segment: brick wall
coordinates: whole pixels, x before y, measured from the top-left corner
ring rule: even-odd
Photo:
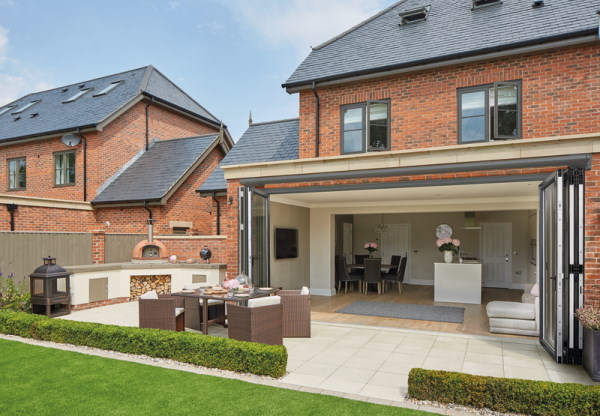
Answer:
[[[584,304],[594,304],[600,307],[600,154],[594,154],[592,160],[592,170],[586,172],[585,195],[585,262],[584,299]]]
[[[358,82],[337,86],[318,88],[320,100],[320,157],[340,155],[340,106],[375,99],[389,98],[391,102],[391,149],[396,150],[456,145],[457,141],[457,88],[481,85],[501,81],[522,79],[523,125],[523,139],[598,132],[597,114],[600,97],[600,57],[598,45],[593,45],[546,53],[408,74],[403,74],[371,81]],[[315,157],[315,140],[314,99],[313,91],[309,90],[300,93],[300,158]]]

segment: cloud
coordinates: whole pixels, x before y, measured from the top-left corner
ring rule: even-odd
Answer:
[[[180,7],[182,5],[177,1],[170,1],[169,0],[168,5],[171,9],[176,9]]]
[[[17,59],[12,58],[9,54],[9,39],[8,35],[9,31],[0,25],[0,106],[12,101],[26,94],[47,89],[52,88],[52,85],[44,80],[42,75],[36,70],[31,71]]]
[[[343,32],[382,10],[391,1],[379,0],[292,0],[284,2],[277,0],[264,0],[260,2],[249,2],[245,0],[224,0],[222,4],[230,9],[241,23],[249,26],[255,31],[266,41],[274,46],[290,45],[296,49],[300,55],[306,55],[310,46],[316,46]]]

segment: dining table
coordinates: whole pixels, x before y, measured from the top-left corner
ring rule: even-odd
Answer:
[[[174,292],[170,295],[184,297],[184,313],[185,327],[196,329],[198,328],[203,334],[207,335],[209,325],[214,324],[221,324],[226,325],[226,314],[224,313],[210,319],[208,319],[209,315],[209,300],[221,301],[227,303],[235,303],[243,305],[247,305],[248,300],[256,298],[270,296],[277,293],[280,289],[268,288],[255,288],[251,290],[235,292],[230,296],[229,293],[207,294],[200,289],[192,290],[188,291]],[[202,313],[199,315],[199,302],[202,298]]]

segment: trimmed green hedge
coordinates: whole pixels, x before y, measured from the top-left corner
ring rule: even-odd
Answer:
[[[47,318],[43,316],[4,310],[0,310],[0,332],[24,337],[61,343],[87,346],[102,349],[169,359],[202,366],[232,371],[277,377],[285,375],[287,363],[287,351],[285,347],[246,342],[185,332],[179,332],[120,326]]]
[[[408,389],[409,397],[419,400],[427,400],[489,409],[501,412],[508,412],[538,416],[560,415],[565,416],[597,416],[600,408],[600,386],[592,386],[570,383],[557,383],[551,382],[478,376],[454,372],[438,371],[414,368],[409,372]]]

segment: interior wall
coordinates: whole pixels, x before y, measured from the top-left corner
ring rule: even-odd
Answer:
[[[411,224],[410,249],[405,283],[433,285],[434,263],[443,261],[443,255],[435,244],[436,239],[435,230],[440,223],[448,223],[453,229],[452,237],[461,240],[461,249],[463,256],[479,258],[480,248],[480,230],[462,229],[464,221],[464,212],[448,212],[444,213],[412,213],[384,214],[384,224]],[[526,211],[485,211],[476,213],[476,222],[509,222],[513,223],[512,232],[513,258],[512,265],[512,287],[518,288],[522,287],[524,282],[535,281],[535,275],[531,275],[529,264],[530,260],[530,241],[529,232],[530,213]],[[379,242],[379,235],[373,230],[381,221],[381,214],[359,214],[354,216],[354,248],[355,254],[369,254],[363,247],[365,242],[372,241]]]
[[[310,209],[276,202],[270,202],[270,265],[271,285],[274,287],[282,287],[285,289],[299,289],[303,286],[310,286]],[[289,228],[298,230],[298,257],[291,259],[275,259],[275,228]]]

